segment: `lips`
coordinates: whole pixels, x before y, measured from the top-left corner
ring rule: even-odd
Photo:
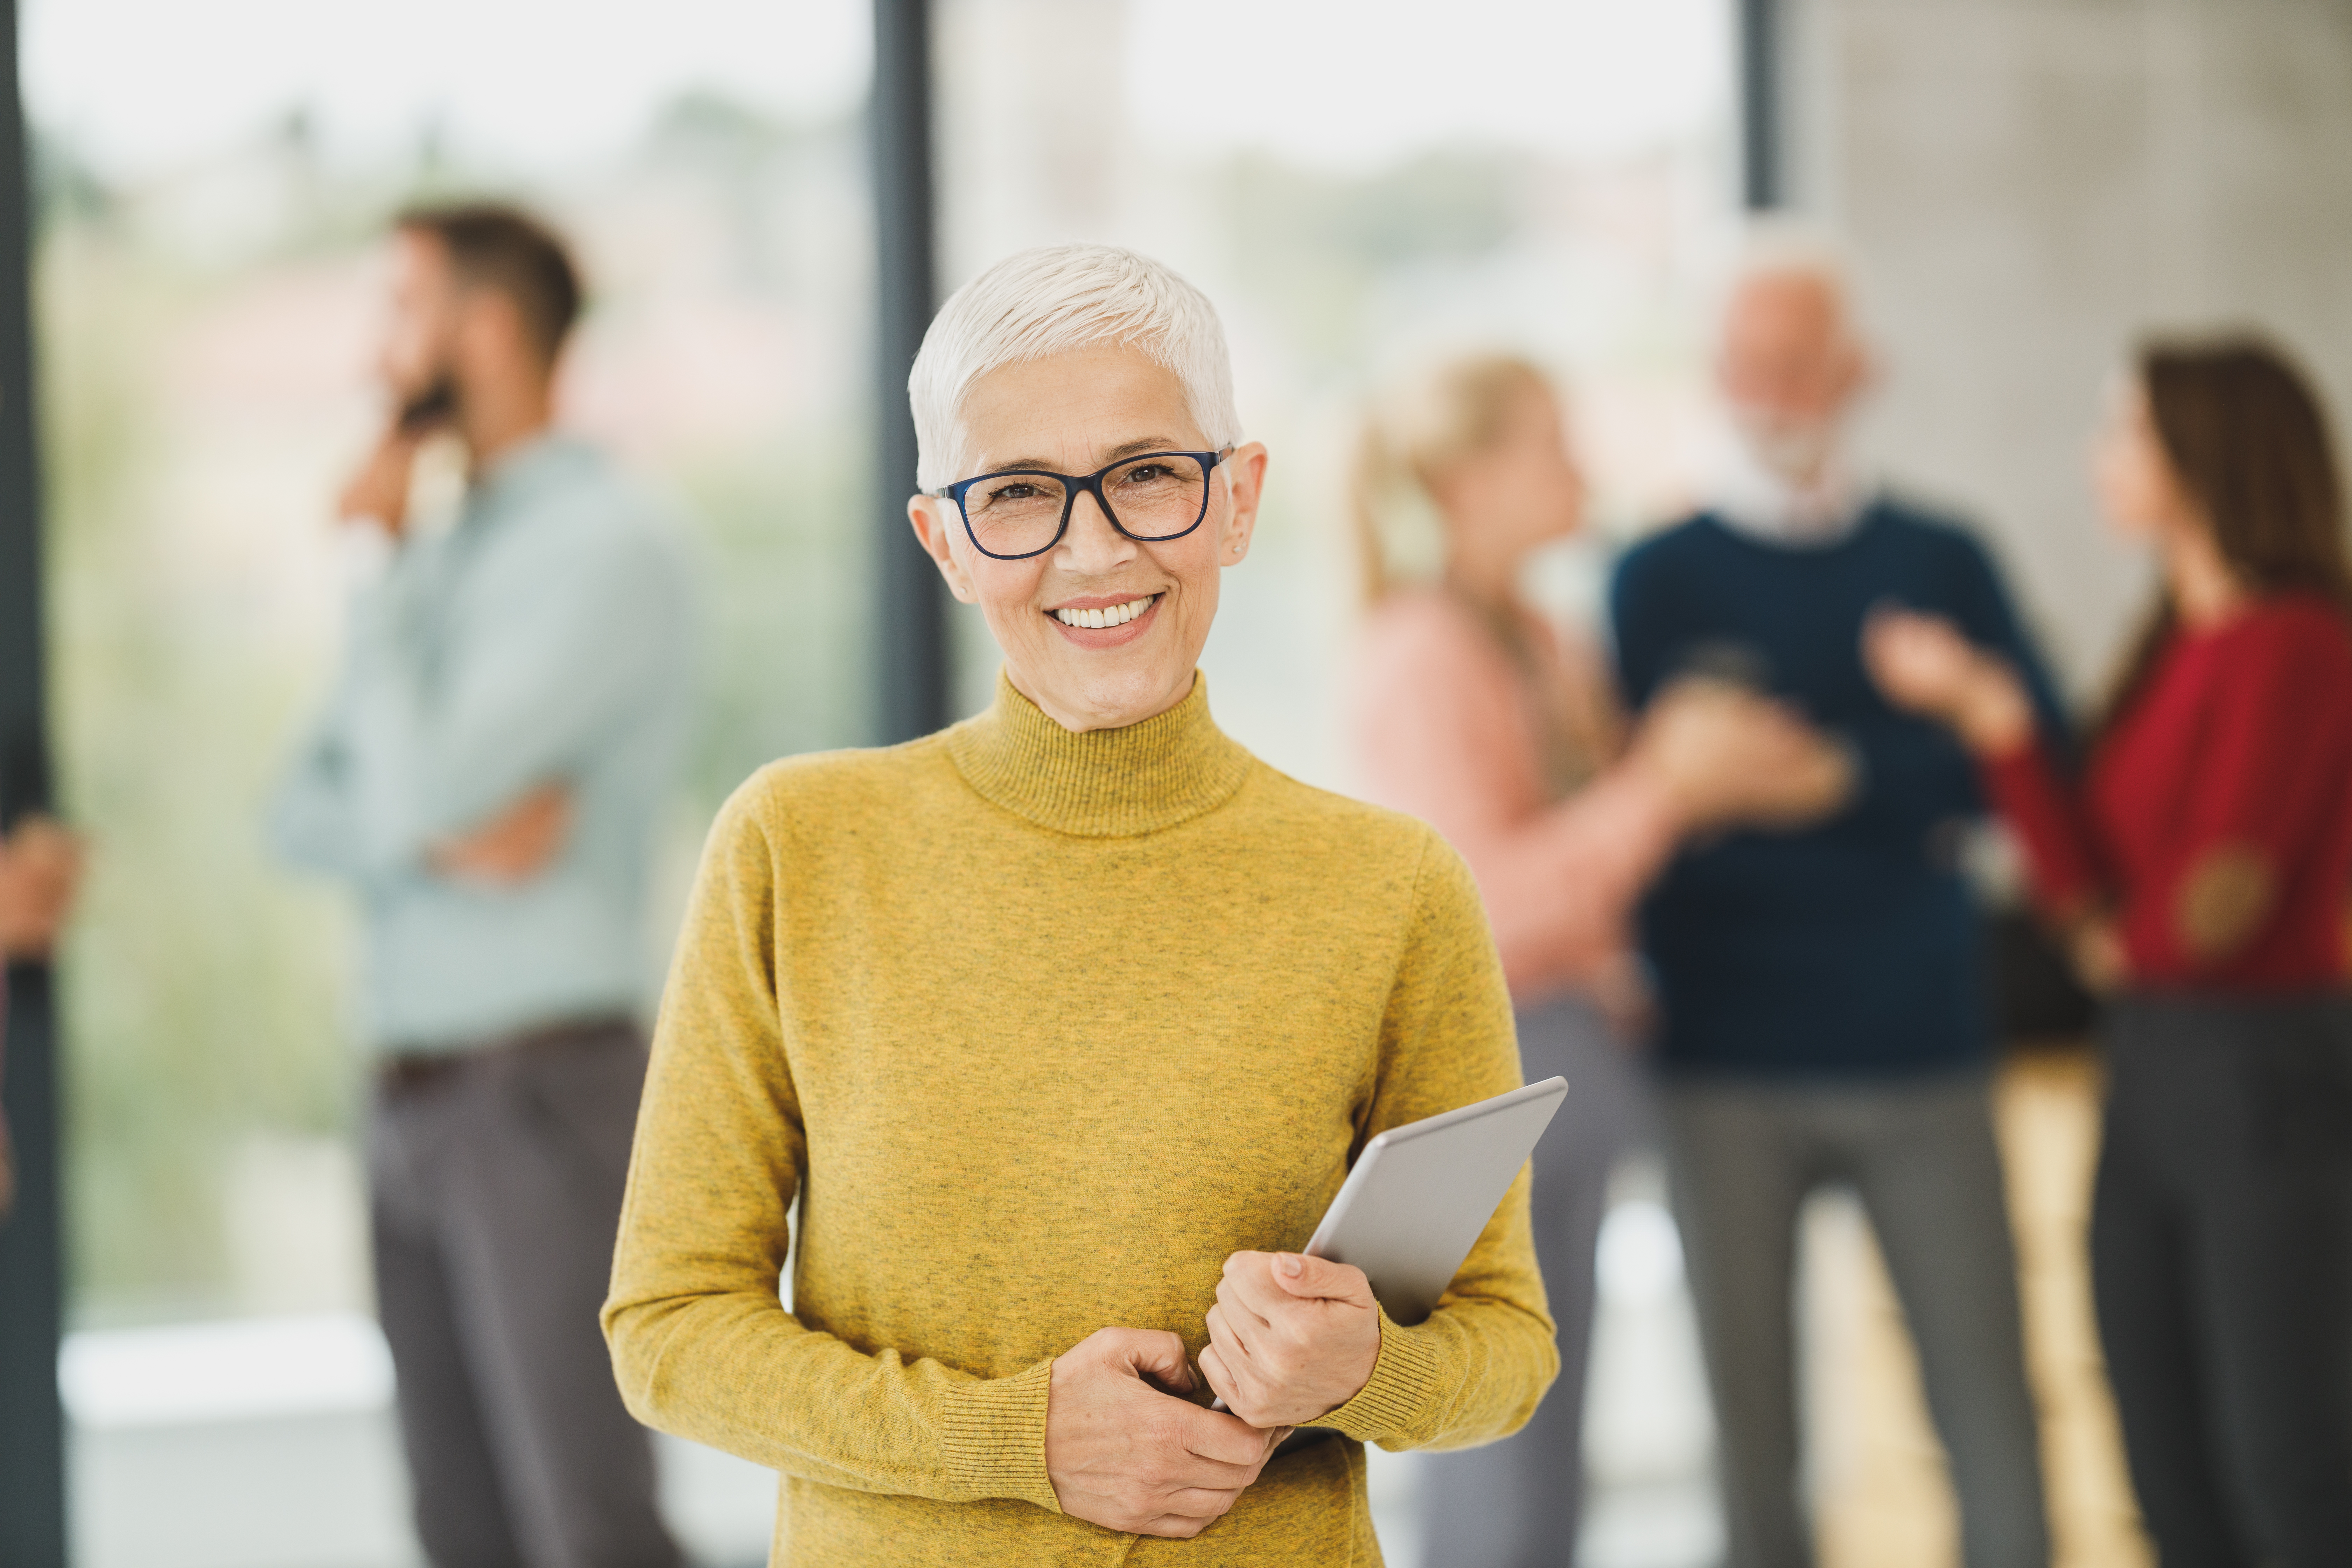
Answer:
[[[1141,617],[1157,601],[1159,595],[1150,595],[1109,605],[1094,607],[1063,607],[1047,613],[1066,626],[1093,629],[1112,629]]]
[[[1077,647],[1094,649],[1119,647],[1145,635],[1156,622],[1156,612],[1166,596],[1163,593],[1106,600],[1090,605],[1066,605],[1043,612],[1061,637]]]

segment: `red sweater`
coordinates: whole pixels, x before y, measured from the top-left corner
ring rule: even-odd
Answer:
[[[2347,976],[2347,897],[2352,897],[2352,621],[2322,598],[2284,593],[2214,629],[2175,635],[2097,750],[2077,790],[2037,745],[1987,762],[1988,791],[2024,840],[2042,900],[2062,918],[2110,903],[2118,921],[2134,981],[2149,988],[2255,992],[2341,986]]]

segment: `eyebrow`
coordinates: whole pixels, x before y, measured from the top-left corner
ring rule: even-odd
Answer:
[[[1183,450],[1176,437],[1150,436],[1125,442],[1110,449],[1105,456],[1104,467],[1129,457],[1149,452]],[[1056,471],[1051,459],[1034,457],[1024,457],[992,465],[982,470],[982,475],[1020,470]]]

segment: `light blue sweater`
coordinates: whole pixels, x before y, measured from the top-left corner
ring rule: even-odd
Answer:
[[[296,756],[271,811],[271,838],[289,860],[348,879],[362,900],[366,948],[360,1028],[376,1051],[459,1050],[541,1025],[634,1011],[645,964],[642,911],[650,829],[672,781],[692,687],[693,585],[683,544],[656,507],[588,446],[551,437],[505,458],[472,489],[458,523],[444,536],[410,542],[354,604],[348,660],[322,716]],[[490,887],[436,875],[426,860],[434,844],[486,822],[540,784],[561,781],[572,790],[576,817],[558,859],[518,887]]]

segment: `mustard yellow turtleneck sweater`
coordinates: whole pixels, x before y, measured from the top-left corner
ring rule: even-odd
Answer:
[[[1105,1325],[1174,1331],[1197,1355],[1227,1254],[1301,1247],[1370,1136],[1520,1084],[1508,999],[1475,888],[1459,858],[1422,823],[1306,787],[1260,763],[1214,727],[1202,684],[1175,710],[1126,730],[1070,734],[1005,684],[988,714],[909,745],[776,763],[736,792],[709,838],[657,1027],[604,1322],[625,1399],[641,1419],[783,1473],[774,1561],[786,1564],[1377,1563],[1360,1447],[1464,1447],[1509,1434],[1529,1416],[1557,1368],[1521,1176],[1434,1314],[1412,1328],[1386,1321],[1370,1382],[1319,1424],[1340,1435],[1278,1457],[1229,1513],[1192,1542],[1121,1535],[1061,1514],[1044,1462],[1051,1359]],[[790,1312],[778,1298],[795,1196],[802,1209]]]

